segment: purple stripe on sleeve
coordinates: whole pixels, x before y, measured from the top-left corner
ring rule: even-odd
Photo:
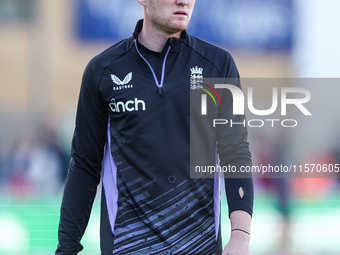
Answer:
[[[215,223],[215,229],[216,239],[217,241],[219,231],[220,223],[220,213],[221,205],[220,207],[221,201],[221,194],[220,196],[221,188],[221,178],[215,176],[214,183],[214,205]],[[217,174],[216,172],[215,175]]]
[[[221,204],[221,184],[224,184],[224,179],[220,178],[220,173],[215,172],[214,181],[214,206],[215,224],[215,228],[216,240],[218,239],[218,235],[220,226],[220,222]],[[217,146],[215,149],[215,162],[217,166],[219,163],[219,157],[217,151]]]
[[[105,151],[104,165],[103,174],[103,184],[105,192],[108,214],[112,232],[114,235],[114,229],[116,217],[117,216],[118,202],[117,204],[118,198],[117,178],[116,176],[117,172],[117,168],[112,157],[111,152],[111,146],[110,123],[110,118],[108,122],[107,137],[107,141]]]

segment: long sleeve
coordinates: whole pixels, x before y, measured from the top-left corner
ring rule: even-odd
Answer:
[[[249,149],[249,145],[247,141],[247,130],[246,126],[245,115],[233,115],[233,100],[232,95],[229,90],[225,89],[223,91],[222,99],[223,105],[219,107],[218,118],[221,119],[225,119],[229,121],[228,125],[218,125],[217,128],[218,153],[220,158],[220,162],[221,166],[229,166],[227,165],[235,166],[238,171],[241,166],[251,166],[251,154]],[[225,177],[225,185],[229,211],[229,216],[232,211],[239,210],[243,210],[252,215],[253,211],[254,190],[251,175],[246,178],[228,178],[227,174]],[[239,75],[235,64],[231,56],[230,56],[228,64],[228,71],[226,75],[226,81],[232,81],[236,86],[240,87]],[[241,197],[239,191],[241,186],[244,193],[243,197]],[[231,127],[231,120],[236,124]]]
[[[106,133],[108,117],[108,112],[103,102],[95,80],[93,67],[90,63],[85,70],[83,77],[77,110],[76,123],[72,144],[72,149],[71,153],[72,157],[62,200],[58,237],[59,243],[55,255],[71,255],[76,254],[83,249],[80,241],[87,226],[96,192],[100,180],[101,164],[103,157],[106,140]]]

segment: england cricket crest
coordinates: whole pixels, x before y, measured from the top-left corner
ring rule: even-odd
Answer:
[[[203,80],[203,68],[201,67],[198,68],[197,65],[196,67],[190,68],[191,72],[190,85],[192,87],[190,88],[194,90],[203,88],[203,84],[202,86]]]

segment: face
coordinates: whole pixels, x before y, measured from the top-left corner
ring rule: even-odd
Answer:
[[[189,23],[191,17],[195,2],[195,0],[136,0],[144,6],[144,19],[149,21],[154,28],[167,34],[173,34],[182,31],[186,29]]]

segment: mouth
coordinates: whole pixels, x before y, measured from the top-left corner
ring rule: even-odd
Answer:
[[[187,12],[183,11],[178,11],[174,13],[174,15],[183,16],[187,16],[188,15]]]

